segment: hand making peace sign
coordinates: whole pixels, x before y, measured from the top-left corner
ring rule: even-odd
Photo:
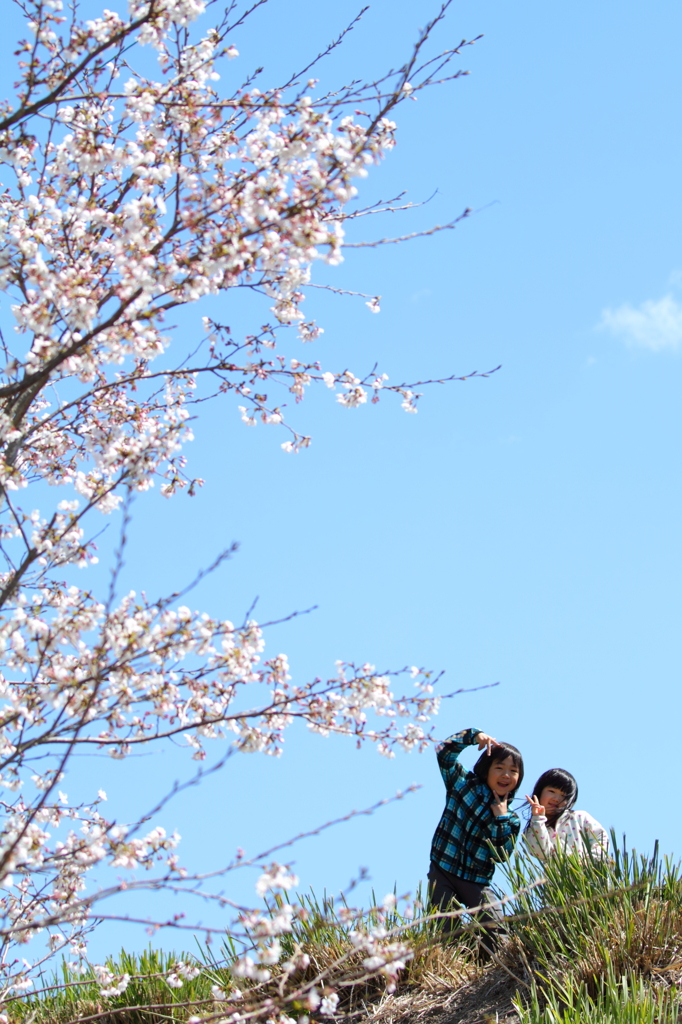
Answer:
[[[526,795],[526,799],[531,807],[533,817],[540,816],[545,816],[545,807],[539,803],[539,799],[535,796],[530,796]]]

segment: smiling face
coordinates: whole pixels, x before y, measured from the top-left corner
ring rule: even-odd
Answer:
[[[506,796],[510,793],[515,790],[518,785],[520,773],[518,768],[514,763],[514,758],[510,755],[505,758],[506,759],[493,761],[489,769],[486,781],[490,789],[498,796]]]
[[[560,815],[567,803],[568,797],[563,791],[555,787],[549,786],[544,787],[539,795],[539,802],[545,809],[545,814],[550,818]]]

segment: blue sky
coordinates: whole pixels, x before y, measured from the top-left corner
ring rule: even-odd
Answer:
[[[471,74],[401,107],[397,149],[362,188],[369,201],[403,190],[426,207],[366,227],[367,233],[403,233],[449,220],[468,206],[477,212],[456,230],[398,247],[351,251],[345,263],[317,280],[382,296],[382,313],[374,317],[362,301],[312,293],[305,310],[326,328],[317,352],[327,366],[364,373],[376,360],[393,382],[503,367],[491,378],[428,388],[414,417],[388,398],[373,408],[342,409],[329,393],[310,396],[290,417],[314,442],[299,456],[285,456],[275,427],[244,428],[232,400],[201,410],[189,467],[208,481],[196,499],[143,496],[136,505],[125,583],[152,593],[173,589],[234,539],[241,550],[196,596],[195,604],[238,620],[257,594],[263,621],[316,605],[317,611],[268,632],[268,650],[288,653],[296,678],[332,673],[336,658],[368,660],[382,668],[416,664],[444,670],[443,690],[500,685],[446,701],[437,725],[441,737],[470,724],[516,744],[525,755],[528,784],[549,766],[566,767],[578,777],[582,807],[644,852],[659,838],[664,853],[682,854],[678,815],[674,814],[681,649],[680,448],[682,316],[679,99],[682,10],[673,0],[559,4],[455,3],[436,38],[441,47],[484,33],[459,61]],[[386,760],[348,744],[294,732],[281,760],[246,756],[172,804],[164,819],[183,834],[182,855],[188,863],[217,868],[240,845],[250,854],[415,782],[423,788],[409,799],[301,844],[293,854],[302,885],[337,892],[364,865],[378,893],[412,890],[427,871],[430,839],[445,797],[433,754]],[[358,11],[349,1],[271,0],[237,37],[239,72],[264,63],[264,82],[275,83],[324,46]],[[343,47],[317,72],[324,86],[399,64],[435,5],[376,0]],[[191,764],[168,752],[125,764],[90,761],[75,786],[96,775],[121,815],[146,806],[159,787],[187,774]],[[219,317],[246,331],[263,322],[262,308],[226,298]],[[147,939],[120,928],[99,939],[102,950]],[[244,874],[226,890],[238,901],[252,900],[254,876]],[[177,330],[191,334],[204,310],[199,308]]]

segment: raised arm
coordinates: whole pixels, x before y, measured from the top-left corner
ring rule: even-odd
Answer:
[[[466,772],[459,762],[459,756],[466,747],[477,744],[479,750],[487,745],[489,750],[496,742],[493,738],[477,729],[471,729],[463,730],[451,736],[441,744],[436,747],[438,762],[446,787],[451,788],[459,779],[464,777]]]
[[[531,796],[526,795],[526,799],[530,805],[532,814],[529,826],[524,835],[524,842],[530,854],[543,861],[552,853],[553,843],[546,824],[545,807],[541,805],[535,795]]]

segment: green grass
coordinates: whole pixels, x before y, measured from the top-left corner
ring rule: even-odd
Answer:
[[[173,954],[152,950],[137,957],[124,953],[106,963],[113,976],[130,975],[132,981],[122,994],[105,998],[94,975],[74,976],[65,965],[58,976],[46,980],[45,991],[17,998],[1,1007],[12,1024],[70,1024],[75,1021],[126,1024],[184,1024],[191,1016],[213,1022],[228,1019],[237,1009],[253,1021],[277,1020],[281,1010],[295,1019],[306,1015],[312,1024],[323,1020],[306,1006],[305,993],[313,983],[321,995],[333,989],[339,996],[337,1018],[350,1014],[352,1023],[369,1016],[396,1021],[437,1006],[465,983],[503,970],[517,985],[515,1003],[521,1024],[661,1024],[682,1020],[682,997],[676,988],[682,978],[682,879],[679,866],[657,856],[643,857],[614,842],[613,860],[597,863],[559,855],[543,865],[519,855],[507,865],[508,889],[518,894],[506,907],[506,936],[492,962],[480,963],[475,926],[446,938],[437,922],[407,919],[376,907],[361,919],[355,919],[344,904],[312,893],[296,898],[307,912],[282,939],[282,963],[295,955],[301,957],[301,966],[289,976],[274,964],[270,981],[260,984],[239,978],[240,1002],[229,1002],[236,986],[229,967],[238,954],[228,935],[218,952],[198,947],[196,954]],[[387,996],[387,977],[369,975],[362,962],[367,954],[353,945],[353,931],[365,926],[382,924],[411,946],[412,954],[400,975],[395,993]],[[177,989],[168,984],[167,975],[177,961],[194,964],[199,972]],[[214,985],[228,994],[228,1003],[215,999]],[[276,900],[271,907],[273,914],[282,903]]]
[[[290,957],[297,949],[309,956],[311,964],[297,976],[299,983],[322,977],[322,984],[329,982],[334,986],[342,971],[344,976],[337,988],[340,999],[339,1012],[358,1015],[366,1005],[380,1001],[386,992],[387,978],[381,974],[368,977],[362,962],[367,954],[356,950],[350,937],[357,928],[369,929],[381,925],[398,940],[408,945],[412,954],[400,976],[399,991],[404,992],[461,985],[470,975],[475,954],[475,943],[464,933],[458,941],[442,942],[440,924],[435,921],[403,917],[397,909],[386,911],[375,905],[362,915],[348,917],[346,903],[324,895],[321,900],[312,892],[297,897],[297,902],[307,909],[305,920],[296,920],[291,933],[282,937],[283,958]],[[418,889],[415,900],[420,904],[422,895]]]
[[[63,962],[60,972],[43,980],[43,990],[5,1004],[0,1008],[16,1024],[60,1024],[96,1016],[98,1020],[114,1019],[131,1024],[148,1024],[161,1021],[185,1021],[189,1016],[209,1012],[214,1009],[216,1001],[211,991],[212,984],[231,987],[232,981],[227,965],[219,966],[197,962],[197,957],[184,953],[178,955],[150,949],[138,956],[122,951],[117,959],[107,958],[106,965],[115,977],[128,973],[131,979],[124,993],[104,998],[100,994],[101,986],[91,972],[84,975],[76,975]],[[184,980],[181,988],[172,988],[164,978],[178,961],[197,965],[201,970],[195,978]]]
[[[123,951],[117,959],[109,958],[105,964],[115,979],[127,973],[131,979],[124,993],[103,998],[100,985],[92,973],[77,976],[63,963],[60,973],[44,980],[42,991],[13,1000],[0,1007],[9,1017],[11,1024],[69,1024],[76,1021],[102,1020],[107,1024],[159,1024],[171,1021],[184,1022],[193,1016],[217,1020],[236,1011],[252,1013],[264,999],[281,996],[282,971],[274,966],[272,982],[260,985],[241,978],[235,981],[229,968],[239,953],[228,935],[216,954],[210,946],[198,946],[196,955],[167,953],[151,949],[137,957]],[[352,933],[357,929],[382,925],[388,930],[397,930],[402,941],[408,942],[413,953],[400,979],[400,991],[459,986],[472,971],[472,951],[464,943],[440,943],[438,925],[430,921],[411,921],[394,910],[387,912],[377,906],[362,915],[349,916],[346,903],[312,893],[297,896],[297,902],[306,909],[303,918],[294,920],[293,931],[280,937],[283,963],[295,954],[304,954],[309,963],[288,978],[283,1007],[288,1016],[310,1015],[304,1000],[287,998],[293,989],[307,990],[313,983],[321,995],[332,986],[340,997],[339,1014],[360,1014],[363,1008],[384,997],[389,979],[382,975],[369,976],[363,962],[368,953],[353,946]],[[171,988],[165,977],[178,961],[196,966],[200,972],[180,988]],[[212,990],[215,985],[230,996],[237,984],[242,994],[237,1003],[217,1002]],[[271,912],[275,914],[283,901],[279,898],[272,901]],[[265,1020],[269,1013],[255,1014]]]
[[[682,882],[679,866],[660,859],[657,851],[649,858],[628,851],[624,843],[618,847],[614,839],[614,860],[601,862],[584,861],[574,856],[556,856],[543,866],[519,856],[508,868],[509,885],[517,892],[528,889],[515,903],[511,927],[527,958],[534,962],[536,972],[543,977],[570,976],[592,988],[611,971],[617,977],[653,977],[656,971],[665,970],[682,956]],[[546,879],[545,884],[529,889],[541,877]]]
[[[585,983],[578,984],[572,979],[568,979],[560,994],[552,989],[540,995],[538,988],[533,989],[530,1001],[525,1005],[518,998],[516,1004],[521,1024],[677,1024],[680,1018],[680,998],[675,990],[653,989],[640,977],[629,975],[618,978],[611,971],[597,981],[595,994],[591,996]]]

